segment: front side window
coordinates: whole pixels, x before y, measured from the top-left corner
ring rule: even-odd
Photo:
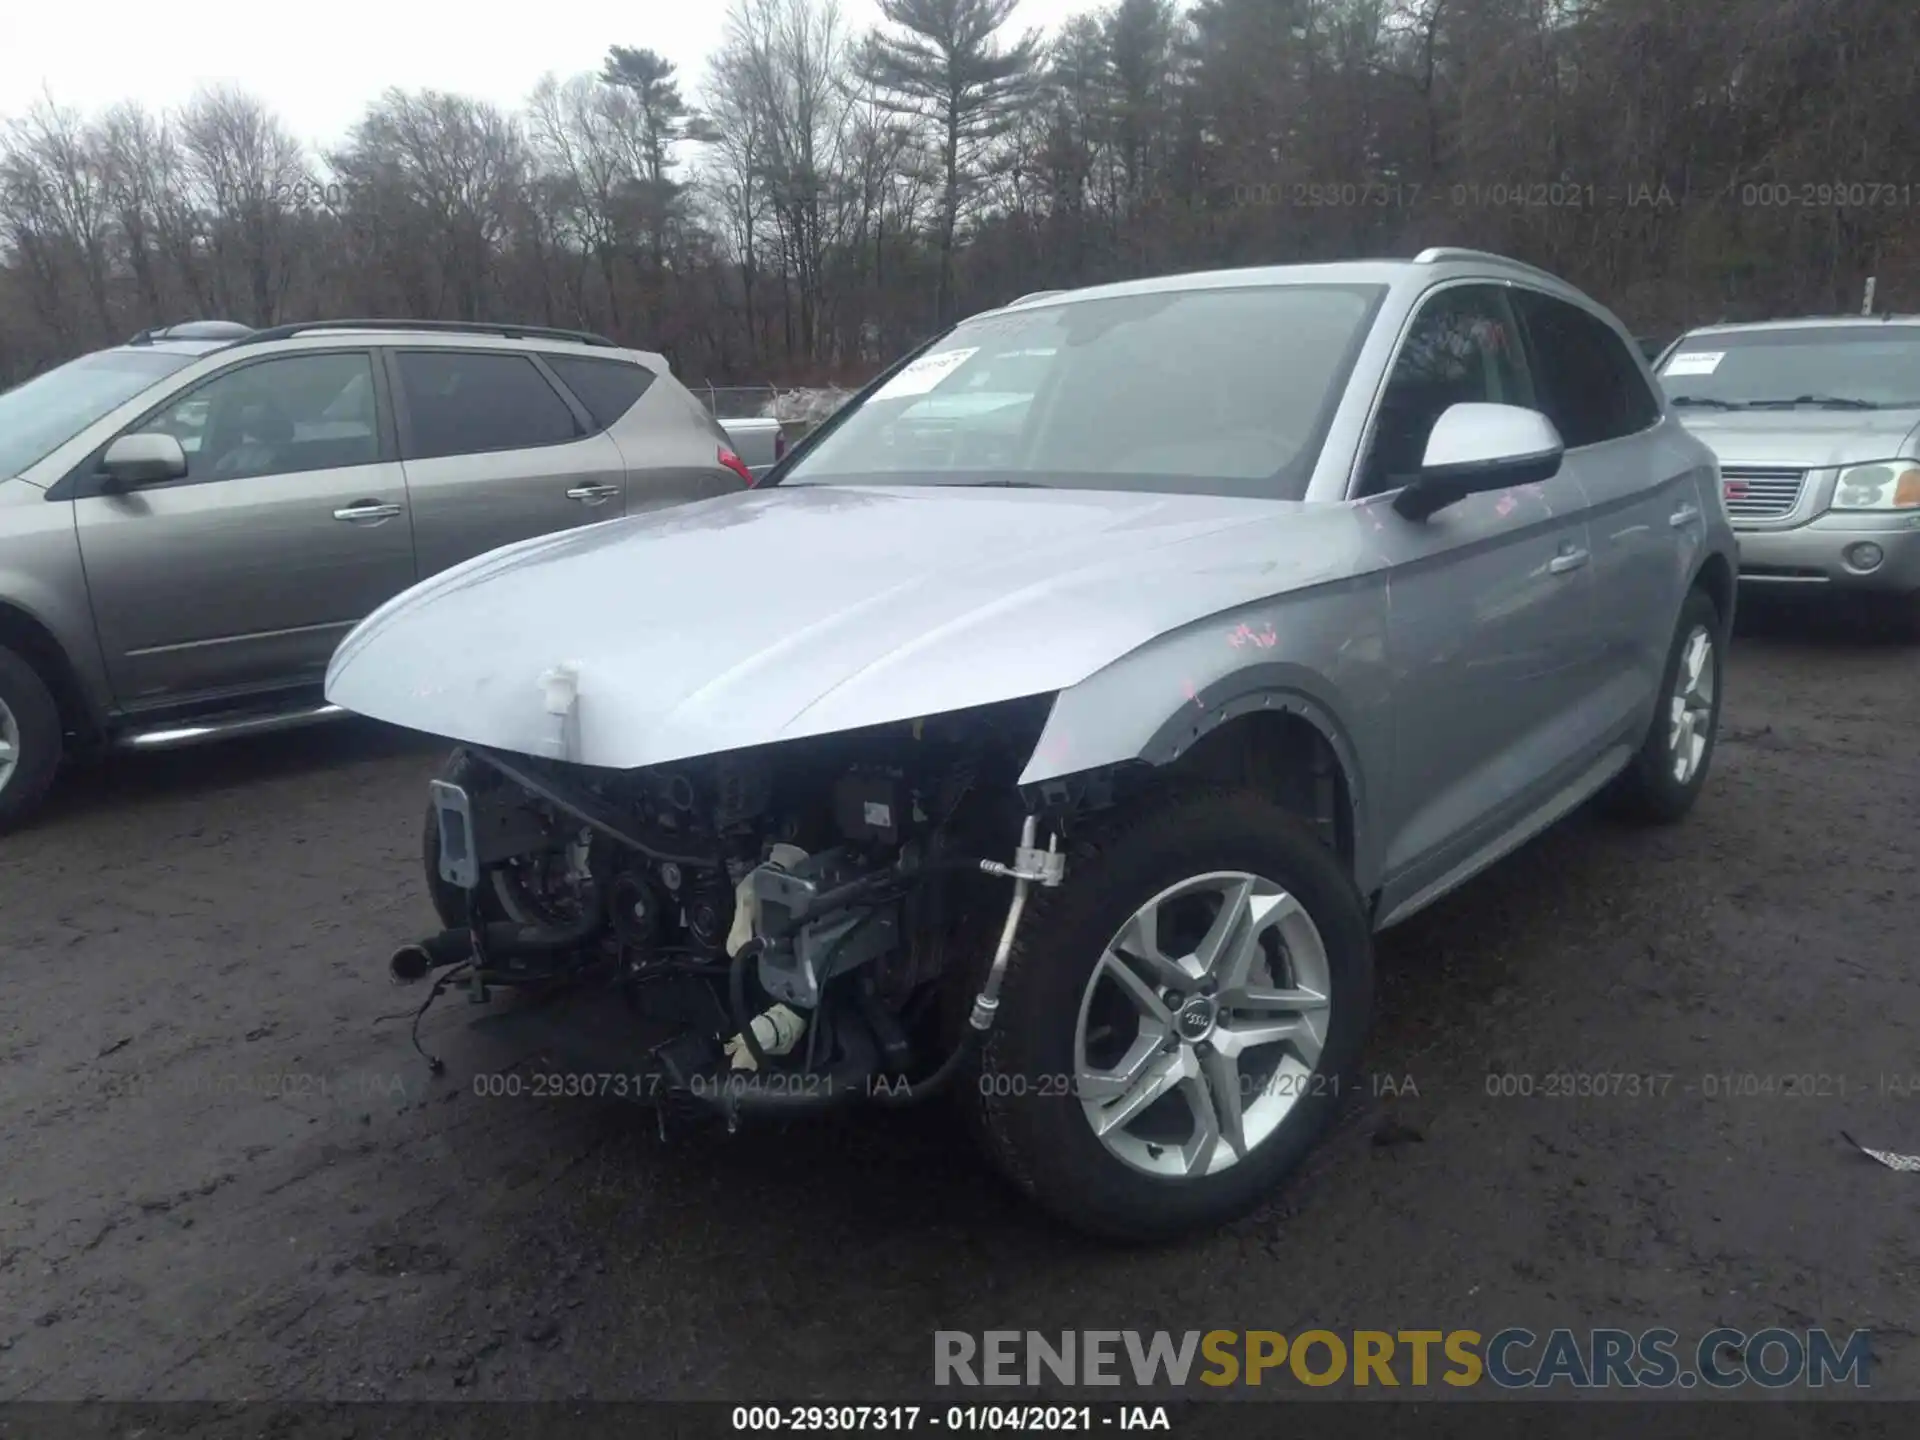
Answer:
[[[0,480],[18,475],[115,409],[200,357],[194,353],[140,349],[116,349],[76,358],[0,394]]]
[[[1303,284],[1161,292],[1028,307],[962,322],[820,437],[781,484],[1009,485],[1299,499],[1303,495],[1336,403],[1384,291],[1379,286]]]
[[[171,433],[187,453],[189,480],[226,480],[373,464],[381,458],[371,357],[363,352],[335,352],[280,357],[238,367],[212,377],[137,426],[136,431]]]
[[[1450,406],[1462,403],[1499,403],[1533,408],[1535,396],[1519,334],[1501,287],[1463,284],[1444,289],[1423,303],[1395,360],[1376,415],[1359,494],[1372,495],[1405,486],[1419,474],[1433,427]]]
[[[1660,419],[1660,405],[1643,377],[1642,365],[1611,327],[1581,307],[1539,293],[1522,290],[1515,294],[1536,362],[1542,405],[1569,450],[1645,431]]]
[[[1697,334],[1686,336],[1661,368],[1659,379],[1672,405],[1679,409],[1810,408],[1847,409],[1920,408],[1920,327],[1889,322],[1866,325],[1813,326]]]
[[[408,351],[397,354],[400,382],[412,433],[408,458],[418,460],[546,446],[576,439],[580,433],[573,412],[528,357],[512,353],[477,351]]]

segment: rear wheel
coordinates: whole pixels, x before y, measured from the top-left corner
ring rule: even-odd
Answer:
[[[1353,1081],[1372,1005],[1372,940],[1364,908],[1337,860],[1300,821],[1258,794],[1205,789],[1163,797],[1072,847],[1067,882],[1057,891],[1036,892],[1005,975],[998,1022],[989,1035],[971,1102],[989,1152],[1005,1172],[1043,1206],[1077,1228],[1116,1239],[1151,1239],[1218,1224],[1252,1207],[1301,1162]]]
[[[58,707],[48,687],[30,663],[13,651],[0,646],[0,833],[26,821],[43,801],[54,780],[63,755],[64,735]]]
[[[1657,824],[1674,823],[1691,809],[1704,785],[1715,744],[1722,701],[1722,677],[1725,625],[1716,606],[1704,590],[1694,589],[1683,604],[1663,676],[1660,701],[1642,747],[1608,793],[1609,808],[1625,819]]]

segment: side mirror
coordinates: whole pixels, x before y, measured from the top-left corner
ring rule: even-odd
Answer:
[[[1430,433],[1419,475],[1396,495],[1392,508],[1408,520],[1422,521],[1469,495],[1543,481],[1559,473],[1565,445],[1551,421],[1537,411],[1512,405],[1474,402],[1453,404],[1442,414]]]
[[[102,458],[100,467],[120,488],[131,488],[187,477],[188,461],[180,442],[170,434],[150,432],[123,435],[111,443]]]

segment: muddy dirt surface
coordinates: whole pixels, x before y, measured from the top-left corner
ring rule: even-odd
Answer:
[[[1640,834],[1582,814],[1381,942],[1382,1002],[1366,1087],[1307,1169],[1267,1209],[1227,1230],[1168,1250],[1112,1252],[1062,1234],[1003,1189],[945,1115],[910,1113],[711,1133],[603,1101],[476,1095],[474,1080],[524,1060],[456,996],[428,1014],[422,1040],[449,1064],[436,1079],[410,1047],[384,957],[432,922],[419,874],[418,825],[437,746],[358,725],[111,764],[73,780],[45,822],[0,847],[0,1398],[907,1398],[929,1387],[934,1329],[1476,1328],[1805,1326],[1875,1331],[1875,1391],[1920,1397],[1920,1177],[1880,1169],[1841,1140],[1920,1152],[1920,902],[1914,897],[1920,652],[1831,621],[1750,613],[1734,651],[1723,735],[1706,799],[1680,828]],[[1556,1095],[1553,1076],[1648,1076],[1639,1096]]]

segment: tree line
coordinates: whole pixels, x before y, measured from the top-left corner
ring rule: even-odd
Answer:
[[[43,97],[0,132],[0,385],[150,325],[206,316],[258,324],[344,316],[509,320],[591,329],[664,354],[692,381],[853,381],[947,321],[1029,291],[1199,268],[1411,253],[1426,244],[1472,244],[1540,264],[1588,288],[1644,333],[1722,318],[1856,310],[1868,275],[1883,305],[1920,311],[1920,176],[1902,167],[1920,152],[1920,8],[1905,0],[1195,0],[1118,0],[1075,17],[1049,38],[1020,26],[1017,0],[881,0],[882,23],[856,33],[831,0],[732,0],[724,42],[703,75],[685,76],[647,47],[612,44],[598,73],[544,79],[516,113],[458,93],[387,91],[334,146],[311,154],[258,95],[217,87],[164,114],[128,102],[90,116]]]

